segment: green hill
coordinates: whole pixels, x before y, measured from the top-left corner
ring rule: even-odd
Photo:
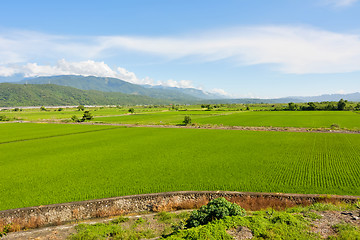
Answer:
[[[157,99],[145,96],[126,94],[115,92],[103,92],[92,90],[82,90],[70,87],[62,86],[51,84],[22,84],[0,83],[0,107],[23,106],[39,106],[44,105],[48,106],[67,105],[125,105],[148,104],[166,104],[171,102],[168,100]]]
[[[178,88],[154,88],[144,87],[140,85],[130,83],[116,78],[87,76],[66,75],[59,76],[39,77],[32,79],[27,79],[20,82],[20,83],[41,84],[54,84],[64,86],[68,86],[84,90],[96,90],[104,92],[119,92],[127,94],[140,95],[146,96],[154,98],[165,99],[176,101],[181,101],[198,100],[202,97],[195,97],[194,95],[190,94],[191,92],[184,93],[182,89]]]

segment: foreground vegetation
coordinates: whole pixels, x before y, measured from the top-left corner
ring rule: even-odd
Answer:
[[[360,165],[360,135],[356,134],[272,132],[239,131],[204,129],[129,128],[116,126],[13,123],[0,124],[0,179],[2,190],[0,197],[0,210],[23,207],[134,194],[186,190],[216,190],[303,193],[360,195],[359,185]]]
[[[160,236],[166,239],[215,239],[243,239],[246,237],[254,239],[319,239],[323,238],[332,239],[360,239],[360,230],[359,226],[353,223],[338,221],[336,224],[328,223],[329,229],[325,234],[315,230],[318,228],[317,224],[329,210],[334,211],[355,210],[359,205],[346,205],[316,204],[305,207],[298,207],[287,209],[283,211],[275,211],[271,209],[253,212],[247,212],[240,210],[239,214],[229,214],[232,208],[242,209],[238,205],[229,203],[224,199],[219,198],[212,201],[207,205],[198,210],[193,211],[190,215],[185,212],[178,214],[162,212],[157,214],[154,218],[135,218],[120,217],[108,223],[100,223],[92,225],[86,224],[81,224],[76,227],[77,232],[68,238],[73,240],[84,239],[137,239],[152,238]],[[188,225],[196,219],[200,219],[198,212],[207,212],[208,221],[200,225],[192,226]]]

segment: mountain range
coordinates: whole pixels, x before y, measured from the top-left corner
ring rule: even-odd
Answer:
[[[102,77],[70,75],[30,78],[22,79],[24,80],[8,83],[0,83],[0,106],[22,106],[45,105],[75,105],[79,104],[90,105],[121,105],[144,104],[171,104],[169,103],[184,104],[206,103],[210,104],[225,103],[241,103],[245,104],[254,103],[281,103],[296,102],[294,103],[307,102],[338,101],[342,98],[349,101],[360,102],[360,93],[344,94],[329,94],[318,96],[296,96],[283,98],[265,99],[249,98],[227,99],[220,95],[206,92],[198,89],[190,88],[181,88],[160,86],[140,85],[130,83],[119,79]],[[1,81],[7,78],[2,78]]]
[[[51,84],[22,84],[0,83],[0,107],[38,106],[62,106],[69,105],[67,106],[80,105],[133,105],[142,104],[140,105],[149,104],[168,104],[172,102],[162,99],[157,99],[145,96],[127,94],[116,92],[104,92],[93,90],[82,90],[70,87]]]
[[[175,101],[192,101],[200,99],[221,99],[223,96],[206,92],[192,88],[182,88],[158,86],[142,85],[133,84],[116,78],[87,76],[71,75],[60,75],[62,76],[40,77],[29,79],[25,79],[16,83],[43,84],[53,84],[72,87],[84,90],[96,90],[106,92],[119,92],[127,94],[140,95],[146,96],[154,98],[165,99]]]

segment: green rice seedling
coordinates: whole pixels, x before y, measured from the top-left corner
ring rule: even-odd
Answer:
[[[208,129],[140,128],[128,128],[113,126],[63,124],[30,124],[6,123],[0,125],[0,182],[2,194],[0,194],[0,210],[15,208],[127,195],[159,192],[196,190],[300,193],[319,194],[360,195],[359,185],[360,165],[360,134],[274,132],[240,131]]]

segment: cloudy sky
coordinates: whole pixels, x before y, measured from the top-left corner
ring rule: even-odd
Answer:
[[[329,93],[350,93],[360,91],[360,1],[356,0],[216,0],[158,0],[88,1],[2,0],[0,11],[0,80],[3,81],[26,77],[72,74],[115,77],[135,83],[184,87],[193,87],[234,97],[259,97],[266,98],[290,96],[305,96]]]

